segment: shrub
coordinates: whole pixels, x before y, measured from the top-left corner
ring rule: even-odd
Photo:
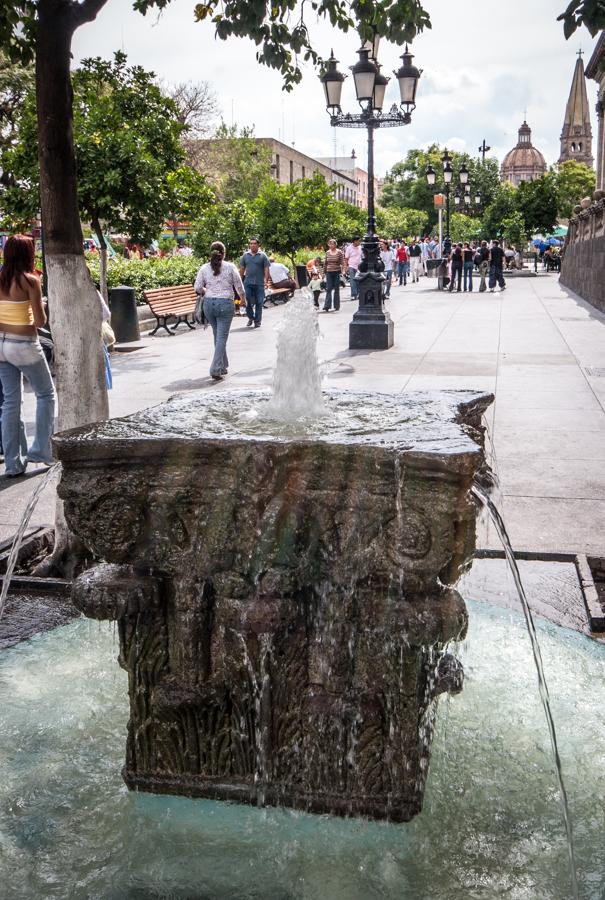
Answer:
[[[137,304],[144,304],[143,291],[160,287],[169,287],[193,283],[202,261],[195,257],[184,257],[176,256],[163,258],[157,257],[141,260],[129,260],[119,257],[109,260],[108,267],[108,288],[124,285],[135,289]],[[87,259],[88,266],[95,285],[99,285],[99,259],[91,254]]]

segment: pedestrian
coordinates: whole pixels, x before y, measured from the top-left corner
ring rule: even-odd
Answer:
[[[413,239],[410,245],[408,253],[411,264],[411,278],[412,282],[418,282],[420,274],[422,270],[422,250],[420,245],[415,238]]]
[[[359,288],[358,283],[355,277],[362,259],[362,253],[361,238],[357,235],[348,246],[345,251],[345,260],[347,265],[351,292],[351,300],[357,299]]]
[[[337,243],[335,239],[329,239],[324,265],[324,269],[326,285],[326,294],[323,308],[326,313],[330,311],[333,303],[335,312],[340,309],[340,279],[346,263],[345,257],[342,251],[337,247]]]
[[[427,262],[431,255],[430,252],[430,240],[427,235],[420,244],[421,250],[422,269],[424,276],[428,275],[428,269]]]
[[[449,291],[452,292],[454,288],[454,284],[457,277],[457,292],[461,292],[461,285],[463,265],[463,252],[462,244],[459,243],[454,245],[450,255],[451,269],[451,279],[449,287]]]
[[[505,262],[505,266],[507,270],[512,269],[514,265],[515,253],[515,248],[512,246],[506,248],[504,252]]]
[[[315,308],[319,308],[319,299],[322,288],[322,279],[320,273],[316,268],[311,275],[309,283],[309,288],[312,293]]]
[[[489,249],[487,245],[487,241],[483,240],[475,255],[475,263],[478,269],[480,277],[479,292],[485,292],[487,288],[486,279],[489,268]]]
[[[505,279],[503,275],[504,253],[497,240],[493,240],[489,255],[489,291],[493,293],[497,282],[502,292],[506,287]]]
[[[51,374],[38,337],[37,328],[43,326],[47,320],[43,304],[39,277],[34,274],[35,262],[34,242],[28,236],[16,235],[8,239],[4,248],[4,264],[0,274],[0,380],[4,397],[1,423],[6,475],[13,478],[24,473],[29,462],[51,465],[53,461],[50,440],[54,428],[55,394]],[[26,433],[21,411],[23,374],[27,378],[36,396],[36,416],[34,441],[28,451]]]
[[[464,292],[468,291],[473,292],[473,283],[474,253],[470,246],[469,242],[464,242],[462,254],[463,254],[463,288]]]
[[[393,253],[389,246],[388,240],[380,240],[380,256],[384,264],[385,283],[384,284],[384,295],[385,299],[390,297],[393,272]]]
[[[235,312],[234,295],[244,296],[245,289],[240,276],[234,264],[225,260],[226,250],[224,244],[218,241],[212,243],[210,249],[210,261],[201,267],[196,278],[194,289],[196,293],[203,297],[203,311],[206,319],[212,328],[215,348],[210,368],[210,374],[213,379],[219,381],[227,374],[229,365],[226,348],[231,325]]]
[[[243,281],[246,300],[246,311],[248,318],[247,327],[261,328],[263,307],[265,299],[265,287],[268,277],[270,263],[266,254],[260,250],[260,241],[256,238],[252,238],[249,242],[249,250],[242,255],[240,262],[240,276]]]
[[[407,285],[407,267],[409,262],[407,249],[404,243],[402,241],[396,250],[395,257],[397,265],[397,273],[399,280],[399,285]]]
[[[275,261],[274,257],[269,257],[269,275],[273,288],[278,289],[287,288],[290,290],[295,290],[297,286],[295,281],[291,278],[290,273],[286,265]]]

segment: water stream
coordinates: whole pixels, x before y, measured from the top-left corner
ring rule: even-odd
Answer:
[[[40,497],[44,489],[60,468],[60,464],[56,463],[47,470],[37,485],[28,502],[14,538],[0,592],[0,621],[3,614],[10,585],[23,539],[30,520]]]
[[[573,900],[578,900],[579,895],[573,836],[573,830],[566,789],[563,776],[555,726],[541,652],[533,617],[525,592],[515,557],[505,525],[499,511],[490,498],[476,483],[471,490],[474,497],[487,509],[501,541],[523,611],[530,641],[537,674],[540,697],[547,723],[554,765],[560,796],[565,826],[569,858],[572,893]]]

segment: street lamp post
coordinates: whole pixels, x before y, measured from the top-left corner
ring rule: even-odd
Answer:
[[[443,166],[443,177],[446,201],[446,233],[443,243],[442,256],[447,259],[451,252],[452,242],[450,232],[450,201],[453,176],[452,158],[446,147],[441,158]],[[454,192],[454,205],[458,208],[463,204],[470,209],[471,201],[469,178],[469,171],[463,163],[459,171],[459,180],[463,193],[457,188]],[[432,165],[428,165],[426,172],[426,177],[429,187],[435,189],[436,179],[436,172]]]
[[[383,111],[386,88],[389,81],[381,72],[377,58],[379,38],[376,34],[373,41],[367,41],[358,52],[359,61],[351,68],[357,100],[362,112],[354,114],[342,112],[341,103],[342,86],[346,76],[338,71],[333,51],[325,71],[320,79],[324,87],[327,109],[332,127],[363,128],[367,129],[368,163],[368,216],[367,231],[362,244],[362,259],[357,274],[359,304],[349,328],[349,349],[389,349],[394,343],[394,325],[383,304],[384,265],[380,257],[378,238],[376,234],[374,180],[374,133],[377,128],[404,126],[410,123],[415,103],[417,84],[422,72],[413,65],[413,56],[406,45],[400,68],[394,73],[400,88],[400,109],[394,103],[387,113]]]

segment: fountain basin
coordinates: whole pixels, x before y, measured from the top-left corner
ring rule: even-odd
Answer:
[[[434,698],[443,688],[438,677],[445,646],[466,629],[466,607],[452,586],[474,551],[475,509],[468,496],[473,478],[483,463],[481,415],[493,397],[472,392],[396,395],[337,392],[325,395],[326,417],[279,424],[267,419],[268,393],[235,391],[182,396],[132,416],[56,435],[55,451],[64,468],[59,491],[70,528],[103,563],[79,578],[74,589],[75,604],[89,617],[118,620],[121,664],[129,674],[130,716],[124,777],[130,788],[403,821],[420,811],[427,770]]]

